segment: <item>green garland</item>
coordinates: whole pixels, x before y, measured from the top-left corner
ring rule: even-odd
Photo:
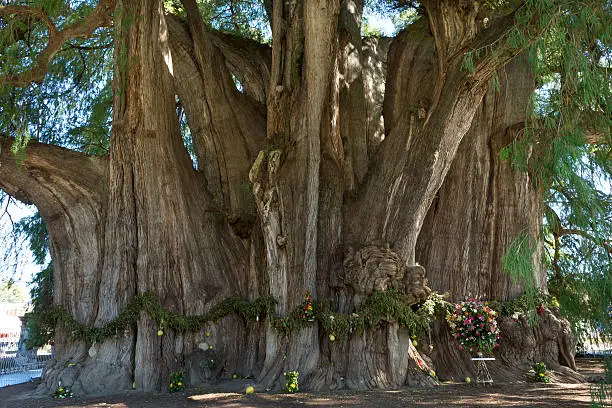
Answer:
[[[60,307],[55,307],[50,315],[50,325],[61,324],[68,334],[71,340],[83,340],[91,343],[100,342],[108,338],[116,336],[135,324],[141,312],[146,312],[161,328],[183,333],[201,331],[205,325],[231,315],[238,315],[246,321],[257,321],[267,318],[274,329],[285,335],[314,323],[301,317],[303,313],[303,305],[298,306],[286,316],[281,316],[274,313],[277,301],[270,296],[259,298],[251,302],[235,298],[228,298],[213,307],[208,313],[192,316],[185,316],[174,313],[164,308],[158,298],[147,292],[136,296],[115,319],[100,327],[90,327],[75,320],[70,314]],[[330,339],[340,338],[345,339],[353,332],[361,333],[364,329],[374,327],[385,321],[393,321],[413,332],[425,331],[436,313],[445,314],[449,304],[439,295],[433,293],[415,313],[401,294],[393,290],[382,292],[376,292],[362,303],[355,313],[345,314],[331,311],[329,302],[313,300],[314,320],[318,321],[323,329],[330,334]]]
[[[500,316],[507,317],[514,315],[515,313],[527,315],[530,319],[530,322],[535,316],[537,307],[541,306],[545,306],[549,308],[558,308],[560,303],[551,295],[538,291],[532,294],[525,294],[510,301],[497,301],[493,300],[489,302],[490,307],[497,311]]]
[[[180,333],[197,332],[203,329],[206,325],[231,315],[236,315],[247,321],[258,321],[262,319],[268,319],[271,326],[279,333],[285,335],[311,325],[313,321],[303,318],[304,304],[300,305],[284,317],[274,313],[277,301],[271,296],[261,297],[251,302],[236,298],[228,298],[216,305],[208,312],[201,315],[185,316],[172,312],[163,307],[158,298],[148,292],[136,296],[115,319],[100,327],[91,327],[76,321],[70,314],[60,307],[55,307],[49,315],[51,328],[60,322],[72,340],[82,340],[94,343],[116,336],[135,324],[141,312],[146,312],[157,324],[162,329],[169,329]],[[341,339],[345,340],[353,333],[361,333],[366,329],[375,327],[384,322],[396,322],[413,333],[424,333],[428,328],[430,323],[436,316],[443,317],[449,312],[451,304],[445,300],[443,295],[433,293],[415,312],[399,292],[391,289],[384,292],[376,292],[364,300],[354,313],[346,314],[332,311],[330,303],[326,301],[312,301],[314,320],[319,322],[321,328],[330,335],[330,340]],[[504,302],[491,301],[490,305],[502,316],[509,316],[516,312],[525,313],[532,310],[533,300],[520,297],[512,301]],[[538,298],[539,304],[551,304],[549,295],[541,294]]]
[[[246,320],[256,320],[258,316],[266,316],[271,315],[277,302],[271,297],[263,297],[251,302],[235,298],[228,298],[216,305],[207,313],[201,315],[185,316],[174,313],[164,308],[159,300],[152,294],[148,292],[135,296],[132,300],[116,318],[101,327],[90,327],[77,321],[62,308],[56,306],[53,316],[56,323],[61,323],[72,340],[83,340],[95,343],[114,336],[126,329],[136,324],[138,318],[141,312],[145,312],[161,327],[170,329],[181,333],[201,331],[206,324],[217,321],[229,315],[237,315]]]

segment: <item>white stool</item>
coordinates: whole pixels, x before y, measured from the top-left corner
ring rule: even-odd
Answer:
[[[496,358],[486,357],[479,357],[475,358],[471,358],[471,360],[476,362],[477,373],[476,374],[476,383],[481,384],[493,384],[493,380],[488,369],[486,365],[486,361],[494,361]]]

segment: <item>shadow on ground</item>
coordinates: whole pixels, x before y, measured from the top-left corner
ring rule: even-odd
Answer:
[[[163,394],[146,394],[135,392],[128,392],[112,396],[77,398],[66,400],[55,400],[48,398],[32,398],[35,387],[34,382],[0,389],[0,407],[12,408],[73,407],[102,408],[150,408],[157,407],[178,408],[182,407],[197,408],[264,408],[281,407],[285,408],[330,407],[362,408],[369,407],[389,408],[402,407],[431,407],[466,408],[497,407],[587,408],[591,407],[590,384],[539,384],[527,383],[497,384],[485,387],[465,384],[443,384],[437,387],[428,389],[372,390],[366,391],[340,391],[332,393],[309,393],[287,394],[258,393],[254,395],[248,395],[233,393],[215,393],[199,394],[193,389],[189,393]],[[585,374],[597,374],[602,368],[601,361],[584,360]]]

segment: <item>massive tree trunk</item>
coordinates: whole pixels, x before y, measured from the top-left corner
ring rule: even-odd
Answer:
[[[489,32],[477,23],[479,8],[473,1],[424,1],[428,16],[393,39],[361,39],[360,31],[363,2],[350,0],[266,1],[274,41],[271,48],[212,31],[202,22],[195,0],[184,0],[187,19],[164,14],[161,0],[122,0],[115,14],[115,62],[113,126],[109,159],[94,159],[66,150],[38,144],[29,146],[22,164],[4,148],[0,160],[0,188],[38,206],[49,227],[56,278],[54,300],[80,323],[100,327],[117,316],[137,294],[152,293],[169,311],[186,316],[201,315],[229,296],[250,300],[271,294],[277,301],[275,313],[286,315],[302,303],[304,290],[329,301],[335,311],[351,314],[372,293],[393,288],[413,305],[426,299],[430,286],[458,298],[470,293],[506,300],[522,292],[501,270],[500,258],[506,245],[521,231],[537,236],[539,225],[539,196],[527,177],[499,159],[498,150],[517,137],[533,82],[523,57],[505,65],[519,50],[483,57],[473,73],[460,70],[463,55],[470,46],[505,31],[511,19],[501,17]],[[58,325],[55,362],[46,367],[43,380],[50,390],[60,382],[82,393],[127,389],[162,390],[171,371],[184,371],[191,386],[228,378],[234,373],[255,376],[263,389],[281,385],[283,371],[299,370],[302,387],[386,387],[433,382],[418,365],[419,357],[407,330],[392,320],[349,337],[348,341],[332,343],[316,323],[283,335],[264,320],[248,322],[229,316],[196,332],[179,332],[141,311],[134,325],[99,343],[74,339]],[[176,110],[177,98],[191,128],[197,163],[192,162],[182,142]],[[441,351],[451,346],[445,331],[434,332]],[[490,78],[499,69],[500,91],[490,89]],[[85,176],[72,177],[72,168],[87,169]],[[440,353],[433,361],[441,364],[445,357]]]

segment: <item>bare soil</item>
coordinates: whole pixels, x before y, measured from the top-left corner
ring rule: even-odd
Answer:
[[[444,383],[434,388],[386,390],[342,391],[323,393],[305,393],[291,394],[257,393],[253,395],[226,392],[220,393],[200,393],[196,390],[189,390],[183,393],[173,393],[149,394],[130,392],[110,396],[78,397],[65,400],[55,400],[48,397],[36,397],[34,393],[37,383],[27,383],[0,389],[0,407],[13,408],[70,407],[107,408],[145,408],[162,407],[175,408],[186,407],[193,408],[216,407],[220,408],[327,407],[359,408],[364,407],[446,407],[450,408],[509,407],[591,408],[590,384],[552,384],[530,383],[497,384],[490,386],[478,386],[471,384]],[[597,379],[603,375],[603,360],[591,358],[581,358],[577,360],[580,372],[590,379]]]

